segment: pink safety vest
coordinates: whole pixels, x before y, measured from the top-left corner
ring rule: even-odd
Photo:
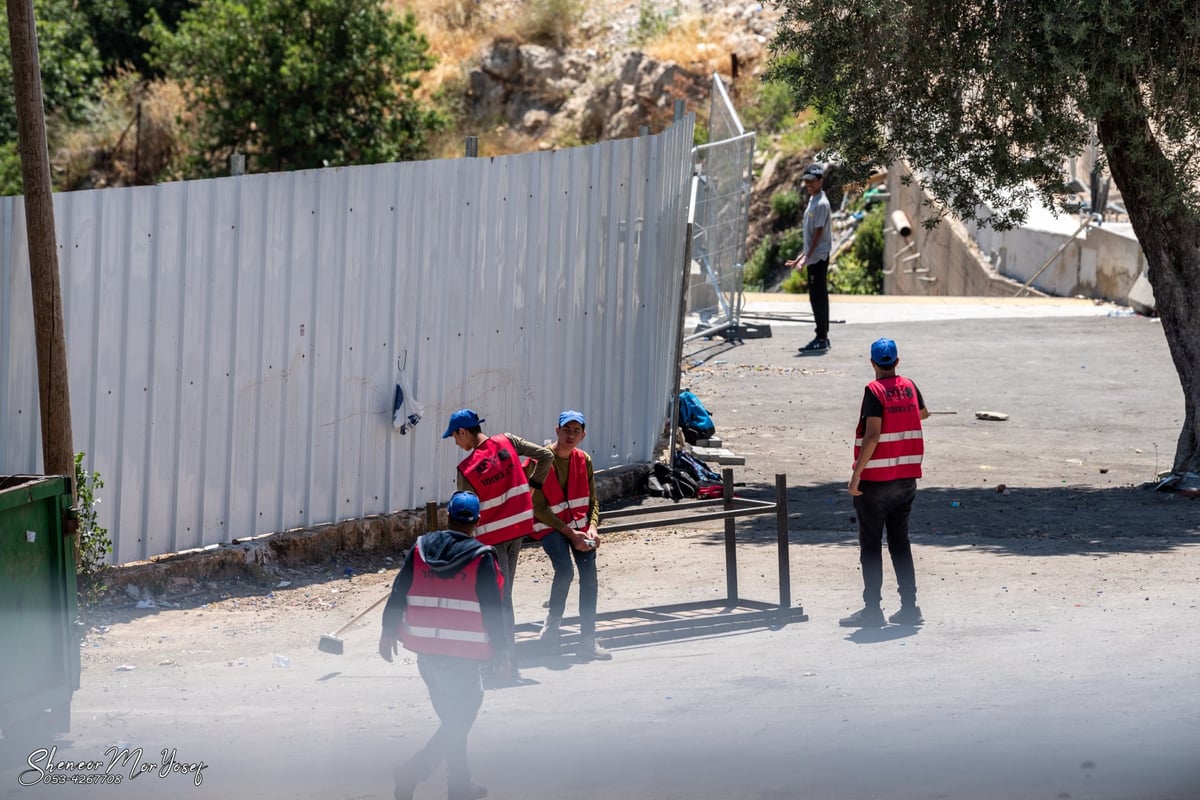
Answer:
[[[867,387],[880,401],[883,407],[881,434],[879,442],[861,475],[861,479],[867,481],[887,481],[905,478],[920,478],[923,453],[923,435],[916,386],[903,376],[894,376],[871,382]],[[856,464],[862,446],[863,426],[861,421],[855,439],[854,454]]]
[[[565,493],[558,481],[556,472],[552,470],[543,486],[542,491],[550,511],[573,530],[586,532],[591,504],[590,490],[587,472],[587,459],[582,451],[574,449],[568,459],[567,484]],[[539,521],[535,517],[533,538],[540,539],[555,529]]]
[[[458,468],[470,484],[480,500],[480,517],[475,532],[475,538],[487,545],[498,544],[531,534],[533,529],[532,499],[529,486],[515,449],[509,439],[503,435],[496,435],[489,438],[459,463]]]
[[[439,577],[422,558],[418,547],[414,547],[411,556],[414,560],[412,584],[407,594],[407,609],[398,631],[400,639],[406,648],[417,653],[450,656],[483,661],[492,658],[493,650],[485,628],[476,583],[479,564],[487,552],[483,552],[451,578]],[[502,586],[503,579],[497,569],[497,583]]]

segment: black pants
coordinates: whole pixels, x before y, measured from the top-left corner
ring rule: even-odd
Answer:
[[[442,761],[446,762],[448,783],[451,795],[467,788],[470,782],[470,772],[467,759],[467,739],[482,703],[483,693],[480,677],[480,662],[463,658],[418,654],[418,669],[428,689],[433,706],[441,724],[423,749],[411,758],[402,768],[406,776],[415,784],[429,777]]]
[[[859,481],[862,494],[853,498],[859,526],[860,560],[864,584],[863,597],[865,606],[874,607],[880,606],[883,575],[882,554],[883,533],[886,527],[887,545],[898,584],[898,591],[903,605],[916,604],[915,572],[908,530],[909,518],[916,491],[916,480],[912,478],[881,482]]]
[[[808,264],[807,268],[809,297],[815,323],[815,334],[817,338],[828,339],[830,320],[828,282],[828,271],[829,261],[826,259]]]

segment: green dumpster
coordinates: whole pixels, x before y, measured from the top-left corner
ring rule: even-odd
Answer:
[[[73,501],[70,479],[62,476],[0,476],[0,730],[10,742],[14,736],[39,736],[69,730],[70,703],[80,677],[80,651],[75,629],[77,610],[76,570],[73,540],[64,535],[64,523]]]

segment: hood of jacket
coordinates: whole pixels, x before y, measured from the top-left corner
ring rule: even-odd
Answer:
[[[483,551],[492,549],[473,537],[459,532],[447,530],[439,530],[422,535],[416,543],[422,559],[436,574],[455,574]]]

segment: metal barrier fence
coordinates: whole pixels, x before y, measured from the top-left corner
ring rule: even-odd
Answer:
[[[775,475],[775,502],[735,497],[732,470],[723,469],[723,494],[721,498],[678,503],[655,507],[643,506],[603,513],[605,534],[723,519],[727,594],[726,598],[597,613],[597,634],[609,646],[623,646],[748,628],[777,626],[809,620],[802,605],[792,603],[791,593],[786,474]],[[776,520],[779,591],[778,604],[742,598],[738,586],[736,518],[773,514]],[[518,651],[523,658],[547,654],[545,645],[536,638],[540,627],[535,623],[525,623],[516,627]],[[567,649],[578,641],[578,617],[563,619],[565,629],[557,644]],[[612,523],[618,519],[631,519],[635,521]],[[718,506],[720,510],[700,511]]]
[[[696,184],[692,249],[692,273],[688,288],[688,312],[699,317],[697,329],[688,339],[706,336],[738,326],[743,299],[742,285],[751,194],[755,133],[745,131],[719,75],[714,74],[709,126],[709,143],[694,148],[695,172],[693,179]]]

